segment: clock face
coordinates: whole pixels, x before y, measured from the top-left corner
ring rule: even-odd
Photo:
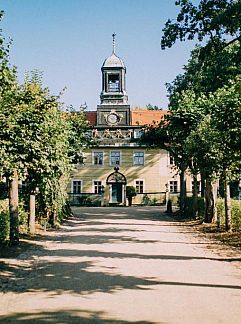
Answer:
[[[114,113],[110,113],[107,117],[107,119],[108,123],[113,124],[114,124],[118,123],[119,119],[119,117]]]

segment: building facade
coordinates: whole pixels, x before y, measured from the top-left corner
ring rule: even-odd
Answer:
[[[143,126],[147,124],[158,123],[167,111],[135,110],[131,110],[128,101],[128,96],[126,90],[126,68],[123,62],[115,53],[115,35],[113,35],[113,50],[111,55],[104,62],[101,69],[102,75],[102,90],[100,96],[100,103],[95,111],[86,112],[86,116],[89,123],[89,130],[96,144],[93,148],[87,149],[83,152],[84,158],[84,165],[76,165],[73,173],[69,190],[73,203],[93,202],[97,201],[102,205],[126,205],[126,186],[132,186],[136,188],[137,196],[133,198],[133,204],[158,203],[164,203],[166,198],[166,193],[167,189],[173,194],[179,191],[179,179],[173,164],[173,160],[165,150],[155,149],[149,149],[138,144],[136,140],[141,136]],[[191,190],[191,180],[190,178],[186,189]]]

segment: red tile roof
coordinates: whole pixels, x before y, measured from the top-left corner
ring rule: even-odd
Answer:
[[[132,111],[131,112],[131,125],[134,126],[138,126],[138,125],[142,126],[152,124],[158,124],[165,114],[167,114],[167,111],[157,110],[158,111],[152,110],[134,110]],[[88,121],[90,126],[95,126],[97,122],[97,112],[95,111],[87,111],[86,114],[87,121]]]
[[[87,111],[86,113],[86,117],[88,122],[90,126],[95,126],[97,122],[97,112],[95,111]]]
[[[156,124],[154,123],[158,124],[163,117],[167,114],[167,111],[157,110],[135,110],[131,112],[132,118],[132,124],[133,126],[138,125],[142,126],[143,125]]]

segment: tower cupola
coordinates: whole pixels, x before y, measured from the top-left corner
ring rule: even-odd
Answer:
[[[112,44],[113,48],[112,53],[104,62],[101,69],[102,73],[102,90],[100,96],[101,103],[106,105],[111,104],[118,104],[122,105],[128,103],[128,97],[126,93],[126,84],[125,79],[126,69],[123,61],[116,55],[115,50],[115,39],[116,35],[115,32],[112,36]]]
[[[115,50],[115,39],[116,35],[115,32],[112,36],[112,47],[113,45],[112,54],[107,58],[106,58],[101,68],[102,76],[102,90],[100,96],[100,103],[97,107],[97,127],[109,127],[116,128],[125,127],[130,125],[130,105],[128,105],[128,97],[126,91],[126,69],[123,61],[116,55]]]

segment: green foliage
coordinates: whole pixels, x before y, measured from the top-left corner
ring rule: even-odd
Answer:
[[[193,217],[193,202],[194,198],[192,197],[186,197],[185,200],[184,216],[190,219],[194,218]],[[197,214],[199,219],[204,219],[205,213],[205,203],[204,198],[198,197],[197,204],[198,210]]]
[[[241,201],[237,200],[232,200],[231,209],[232,218],[233,228],[239,230],[241,230]]]
[[[25,81],[22,87],[18,85],[16,73],[16,69],[11,67],[9,61],[9,44],[6,45],[0,29],[0,78],[1,82],[0,91],[0,174],[5,176],[10,180],[13,176],[14,172],[26,182],[26,194],[29,194],[38,188],[39,190],[37,205],[38,216],[47,216],[53,223],[63,218],[67,199],[66,187],[69,180],[70,173],[73,163],[82,163],[83,158],[81,152],[82,148],[88,144],[86,133],[86,129],[87,125],[84,112],[77,113],[73,112],[64,114],[61,110],[61,104],[58,96],[51,95],[48,89],[42,86],[42,73],[35,70],[30,75],[26,75]],[[22,208],[20,203],[19,210],[19,225],[26,228],[27,220],[27,215],[26,208]],[[0,10],[0,21],[4,12]],[[28,199],[23,203],[28,205]],[[18,230],[14,227],[13,231]]]
[[[153,206],[157,205],[157,200],[154,196],[154,198],[150,198],[147,194],[144,194],[141,204],[143,204],[145,206]]]
[[[135,196],[136,196],[136,188],[133,186],[126,186],[126,196],[127,198],[131,198]]]
[[[0,243],[4,243],[8,238],[10,230],[9,215],[8,207],[9,203],[7,199],[3,200],[0,200]]]
[[[231,206],[232,224],[232,228],[235,230],[241,230],[241,201],[232,199],[231,202]],[[217,213],[220,218],[220,224],[224,226],[225,224],[225,212],[224,201],[223,199],[219,199],[218,198],[216,208],[217,206]]]
[[[162,48],[170,47],[178,40],[182,41],[189,40],[193,40],[196,36],[199,42],[209,39],[214,43],[218,39],[224,43],[229,43],[234,41],[240,39],[241,2],[240,0],[232,1],[234,0],[201,0],[197,6],[193,5],[190,0],[176,0],[176,5],[180,6],[180,10],[175,21],[168,19],[163,30],[163,36],[161,42]]]
[[[161,110],[163,109],[158,107],[158,106],[150,104],[147,104],[146,106],[147,110]]]
[[[21,229],[20,232],[23,233],[27,233],[28,231],[28,212],[27,212],[24,200],[20,200],[19,203],[18,208],[19,224]]]
[[[207,48],[198,46],[191,52],[191,56],[188,62],[184,67],[184,73],[177,76],[172,83],[167,83],[167,88],[169,96],[171,109],[175,108],[178,104],[179,97],[183,91],[192,90],[197,96],[203,93],[207,94],[213,92],[227,84],[232,79],[241,73],[241,63],[240,59],[241,51],[241,46],[239,42],[236,42],[226,47],[223,48],[222,45],[214,47],[210,50],[209,55],[203,55],[202,52]]]

